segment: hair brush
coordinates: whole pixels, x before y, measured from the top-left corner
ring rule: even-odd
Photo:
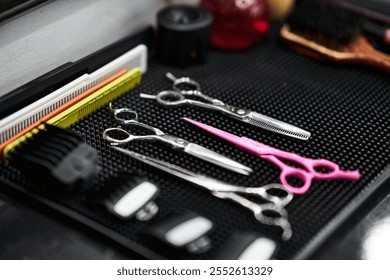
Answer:
[[[370,65],[390,72],[390,57],[374,48],[367,38],[366,33],[374,33],[373,22],[369,22],[359,15],[343,9],[328,2],[316,0],[309,0],[301,2],[290,15],[286,23],[281,30],[281,38],[291,46],[295,50],[306,55],[319,59],[326,59],[338,62]]]

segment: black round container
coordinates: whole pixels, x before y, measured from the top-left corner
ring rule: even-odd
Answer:
[[[157,45],[158,56],[163,63],[183,67],[193,63],[205,63],[207,59],[207,55],[209,40],[209,31],[212,20],[212,16],[208,11],[198,7],[186,5],[173,5],[164,8],[158,12],[157,17],[158,32]]]

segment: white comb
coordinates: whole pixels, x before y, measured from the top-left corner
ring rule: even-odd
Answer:
[[[130,70],[138,66],[144,74],[147,69],[147,49],[145,45],[138,45],[138,46],[90,74],[85,74],[73,81],[18,111],[0,120],[0,143],[3,143],[49,113],[53,111],[70,100],[122,70],[125,69]]]

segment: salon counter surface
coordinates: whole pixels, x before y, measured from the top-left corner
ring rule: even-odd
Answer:
[[[112,244],[106,239],[79,226],[73,222],[69,221],[41,209],[36,209],[35,205],[30,205],[28,201],[23,202],[0,193],[0,259],[106,259],[139,259],[139,257]],[[390,195],[380,203],[354,228],[345,234],[338,236],[332,241],[332,245],[320,250],[313,255],[313,259],[387,259],[390,249],[390,244],[388,237],[390,233]]]
[[[0,193],[0,259],[10,259],[14,260],[33,259],[133,259],[137,257],[112,246],[98,236],[92,235],[84,230],[79,228],[74,224],[69,224],[58,216],[49,216],[38,210],[34,206],[27,203],[23,203]]]

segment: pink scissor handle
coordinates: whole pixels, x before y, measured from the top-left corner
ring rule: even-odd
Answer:
[[[298,169],[293,167],[288,166],[284,166],[280,174],[279,179],[283,186],[290,191],[295,194],[303,194],[307,192],[310,187],[312,182],[313,176],[312,174],[302,169]],[[290,177],[291,178],[293,177],[298,179],[302,181],[303,185],[298,187],[297,186],[293,186],[286,180]]]
[[[261,157],[278,166],[281,170],[280,174],[279,179],[282,185],[291,192],[295,194],[303,194],[308,191],[311,185],[314,175],[313,173],[306,169],[298,168],[290,166],[286,164],[277,157],[273,155],[262,155]],[[300,180],[303,184],[302,186],[293,186],[288,182],[287,178],[296,178]],[[304,163],[299,162],[303,167],[306,167],[307,163],[303,164]],[[290,153],[285,152],[287,153],[283,158],[287,158]],[[297,162],[295,159],[294,162]],[[291,158],[288,159],[291,160]]]
[[[360,176],[359,171],[341,171],[339,165],[331,161],[324,159],[314,159],[304,158],[295,154],[275,149],[273,149],[273,155],[262,155],[261,157],[273,163],[281,169],[280,182],[290,191],[296,194],[304,194],[310,187],[313,179],[324,180],[348,179],[351,180],[359,180]],[[286,179],[294,177],[303,182],[303,186],[292,186]],[[300,165],[305,169],[290,166],[280,160],[282,159],[289,160]],[[324,167],[331,172],[323,173],[314,170],[320,167]]]
[[[339,166],[332,162],[325,159],[320,159],[318,160],[313,160],[313,169],[316,167],[325,167],[331,171],[328,173],[324,173],[318,172],[314,170],[314,172],[308,172],[304,170],[289,166],[285,165],[283,167],[279,178],[281,183],[290,191],[295,194],[302,194],[306,193],[309,189],[314,178],[319,180],[334,179],[339,179],[360,180],[360,174],[358,170],[352,171],[346,171],[340,170]],[[294,177],[298,179],[303,182],[303,185],[298,187],[297,186],[293,186],[286,180],[290,177]]]
[[[307,164],[308,162],[308,167],[313,174],[315,174],[316,179],[327,179],[332,178],[337,179],[337,175],[340,170],[340,169],[339,165],[335,163],[325,159],[308,159]],[[324,168],[328,171],[323,173],[318,171],[314,168]]]
[[[281,183],[287,187],[292,192],[298,194],[303,194],[309,189],[313,179],[323,180],[327,179],[332,180],[339,179],[360,180],[360,174],[358,170],[350,171],[344,171],[335,163],[325,159],[315,159],[305,158],[297,154],[277,149],[246,137],[240,137],[215,128],[186,118],[185,120],[221,138],[234,144],[244,150],[267,160],[278,166],[281,170],[280,179]],[[292,186],[288,183],[287,178],[290,177],[294,177],[300,179],[303,183],[303,185],[298,187]],[[301,168],[298,168],[290,166],[281,160],[293,162],[301,166]],[[315,168],[319,168],[322,167],[326,168],[328,172],[322,173],[315,170]]]
[[[352,171],[347,171],[341,170],[339,165],[329,160],[325,159],[316,159],[306,158],[297,154],[290,152],[285,151],[275,148],[266,145],[252,140],[248,138],[242,137],[246,142],[258,148],[258,150],[251,151],[257,154],[261,157],[268,159],[277,165],[282,169],[289,165],[283,163],[274,161],[270,156],[274,156],[279,159],[284,159],[298,164],[305,168],[309,172],[313,174],[313,178],[321,180],[334,179],[339,179],[360,180],[360,174],[358,170]],[[321,168],[321,167],[326,169],[330,172],[319,172],[314,168]]]
[[[341,179],[358,180],[360,179],[360,175],[359,171],[355,170],[356,171],[344,171],[340,169],[339,165],[331,161],[324,159],[310,159],[310,167],[312,170],[311,172],[313,173],[315,178],[320,180],[335,179]],[[322,168],[320,167],[328,169],[331,172],[327,172],[323,173],[319,172],[314,168]]]

